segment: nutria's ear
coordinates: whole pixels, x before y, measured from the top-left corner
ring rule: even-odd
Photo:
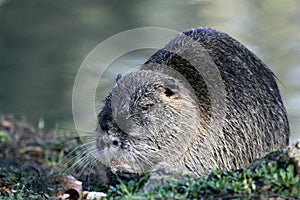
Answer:
[[[123,76],[120,74],[118,74],[115,80],[117,82],[119,81],[117,80],[121,80],[119,79]]]
[[[179,87],[176,83],[177,82],[173,79],[168,79],[165,84],[165,92],[166,96],[171,97],[169,96],[173,96],[173,95],[178,93]]]

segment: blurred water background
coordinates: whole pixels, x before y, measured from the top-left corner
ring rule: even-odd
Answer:
[[[207,26],[215,28],[227,33],[242,43],[257,54],[272,70],[280,81],[279,85],[283,99],[287,109],[292,133],[292,141],[300,137],[300,19],[300,1],[292,0],[279,1],[281,0],[229,0],[225,1],[221,0],[210,1],[206,0],[148,0],[104,1],[95,0],[85,1],[75,0],[71,1],[63,0],[28,0],[24,1],[16,0],[0,0],[0,112],[5,114],[13,113],[19,118],[25,118],[28,122],[36,124],[40,118],[44,118],[48,128],[53,128],[57,123],[61,127],[73,129],[74,125],[72,115],[72,90],[76,73],[87,54],[100,42],[113,35],[126,30],[139,27],[162,27],[182,31],[192,27]],[[150,49],[124,56],[114,63],[112,69],[107,74],[107,80],[113,80],[120,68],[127,69],[138,64],[142,64],[155,50]],[[108,83],[102,91],[107,92]]]

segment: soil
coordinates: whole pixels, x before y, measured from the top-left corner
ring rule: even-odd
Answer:
[[[82,144],[73,130],[58,129],[53,131],[50,131],[44,128],[35,127],[18,120],[12,115],[0,115],[0,170],[0,190],[2,185],[6,186],[10,185],[12,189],[14,183],[8,178],[8,174],[15,177],[16,180],[19,176],[27,180],[40,178],[40,182],[32,188],[40,191],[42,186],[48,190],[42,192],[50,192],[49,189],[55,192],[59,190],[56,177],[64,173],[64,170],[69,168],[78,158],[82,157],[80,149],[78,151],[74,151],[74,149]],[[105,187],[107,180],[104,170],[100,167],[96,166],[90,167],[83,169],[80,166],[72,171],[72,175],[82,182],[85,189],[91,189],[90,186],[92,185],[98,188]],[[0,191],[0,196],[3,192]]]

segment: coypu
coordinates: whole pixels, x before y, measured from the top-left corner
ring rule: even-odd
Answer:
[[[259,58],[237,41],[226,34],[210,28],[189,29],[179,34],[162,49],[158,50],[139,70],[117,77],[115,86],[111,90],[104,102],[104,106],[98,116],[98,125],[96,133],[97,156],[102,163],[117,171],[143,174],[149,171],[159,162],[165,162],[171,165],[183,165],[195,175],[198,176],[214,168],[222,169],[239,168],[259,157],[276,148],[282,148],[289,144],[289,125],[285,109],[273,74]]]

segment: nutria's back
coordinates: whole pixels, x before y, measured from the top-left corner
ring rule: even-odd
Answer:
[[[182,164],[198,175],[214,167],[225,169],[239,167],[276,148],[282,148],[289,143],[289,127],[285,109],[273,74],[260,59],[238,42],[226,34],[209,28],[190,29],[180,34],[148,60],[140,71],[129,73],[120,78],[105,101],[105,106],[98,116],[99,124],[97,131],[97,144],[99,155],[103,163],[120,170],[143,173],[160,161],[164,161],[170,164]],[[167,126],[158,125],[164,120]],[[216,96],[220,101],[215,101]],[[217,71],[217,75],[213,74]]]

